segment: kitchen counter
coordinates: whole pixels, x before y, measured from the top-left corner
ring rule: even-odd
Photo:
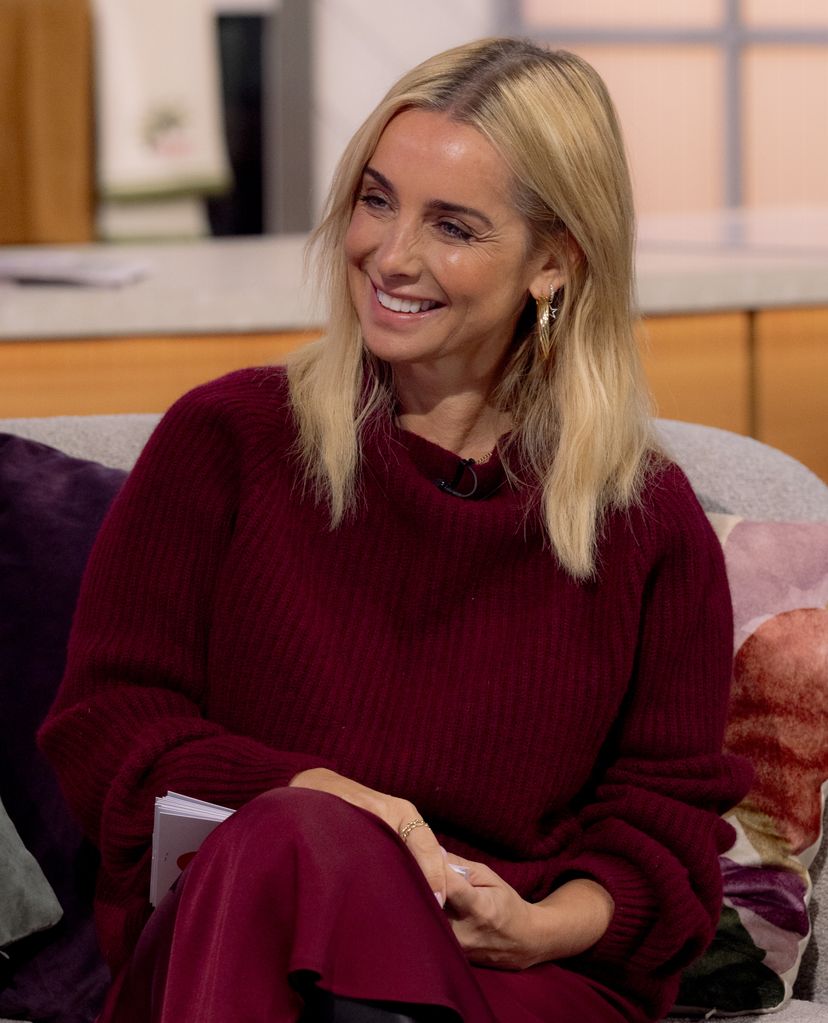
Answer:
[[[645,315],[675,314],[813,306],[828,306],[828,208],[793,208],[645,217],[639,221],[637,265],[640,308]]]
[[[304,236],[216,239],[173,244],[66,247],[59,251],[110,263],[113,267],[139,265],[146,267],[144,278],[118,287],[91,287],[79,285],[0,282],[0,339],[21,339],[279,332],[305,329],[319,324],[321,316],[303,284]],[[30,254],[32,250],[6,248],[0,252]]]

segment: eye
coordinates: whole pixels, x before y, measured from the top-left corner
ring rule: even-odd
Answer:
[[[456,222],[448,220],[440,220],[437,225],[439,230],[448,237],[454,240],[466,242],[471,241],[474,237],[474,235]]]
[[[388,200],[382,195],[377,193],[365,193],[358,196],[358,203],[369,209],[378,210],[385,210],[389,208]]]

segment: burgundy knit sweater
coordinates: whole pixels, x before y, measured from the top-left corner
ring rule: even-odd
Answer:
[[[153,799],[171,789],[233,807],[313,766],[325,765],[368,785],[412,800],[448,849],[489,864],[530,901],[541,899],[567,876],[592,876],[609,890],[617,907],[608,933],[572,967],[597,973],[660,1012],[671,1001],[675,972],[710,940],[720,906],[719,854],[732,838],[718,814],[746,789],[744,767],[720,755],[731,668],[731,610],[720,548],[682,472],[668,463],[653,476],[640,509],[610,515],[603,530],[597,581],[578,584],[556,565],[525,495],[509,486],[497,456],[479,469],[481,500],[459,500],[434,485],[454,473],[457,457],[390,424],[365,436],[359,511],[333,531],[326,511],[302,491],[292,450],[295,434],[284,370],[262,369],[235,373],[185,395],[165,416],[117,499],[98,538],[83,585],[63,685],[40,736],[74,811],[103,854],[96,913],[104,952],[115,967],[124,961],[146,916]]]

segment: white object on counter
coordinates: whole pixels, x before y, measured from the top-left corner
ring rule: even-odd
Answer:
[[[150,265],[146,260],[108,255],[98,252],[87,253],[68,250],[52,250],[35,248],[31,250],[0,250],[0,280],[11,280],[23,283],[58,283],[99,287],[121,287],[141,279],[149,273]]]
[[[26,339],[191,335],[280,332],[318,327],[325,321],[314,287],[303,288],[305,235],[287,235],[267,238],[227,238],[176,243],[58,248],[47,250],[146,262],[152,269],[151,274],[123,289],[93,289],[57,284],[37,287],[8,283],[0,291],[0,339]],[[11,255],[33,252],[32,248],[0,248],[0,253]]]

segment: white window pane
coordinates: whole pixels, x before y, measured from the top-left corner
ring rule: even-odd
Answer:
[[[742,0],[742,15],[744,23],[750,27],[784,27],[797,28],[808,27],[823,28],[828,27],[828,3],[824,0],[768,0]]]
[[[678,3],[673,0],[627,0],[623,3],[613,0],[521,0],[520,8],[524,24],[530,29],[550,26],[588,28],[653,28],[708,27],[720,24],[723,19],[723,0],[696,0]]]
[[[657,47],[648,46],[580,47],[573,48],[593,64],[605,80],[619,112],[631,165],[637,208],[640,213],[700,211],[720,208],[724,200],[723,103],[724,76],[722,57],[714,47],[672,45]]]
[[[771,205],[828,203],[828,47],[756,46],[746,51],[743,74],[745,137],[745,197],[748,205]]]

